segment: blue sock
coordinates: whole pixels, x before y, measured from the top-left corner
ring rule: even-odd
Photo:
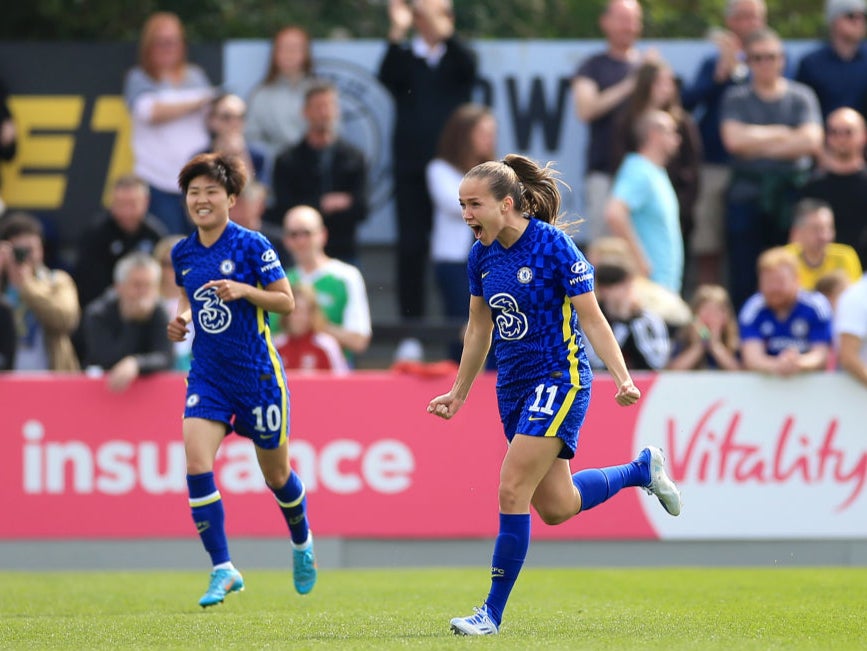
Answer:
[[[580,471],[571,477],[582,498],[582,511],[588,510],[604,502],[612,497],[624,487],[637,486],[645,486],[649,481],[649,471],[646,464],[634,461],[627,464],[596,469],[588,469]]]
[[[220,494],[216,487],[213,471],[196,475],[187,475],[189,502],[196,527],[205,548],[209,554],[214,565],[230,562],[230,557],[224,523],[224,510]]]
[[[499,627],[507,601],[524,562],[530,542],[530,514],[503,514],[499,515],[500,525],[493,553],[491,571],[491,588],[486,600],[488,612]]]
[[[306,492],[300,477],[292,470],[286,484],[280,489],[272,489],[288,526],[293,544],[300,545],[308,541],[309,527],[306,515]]]

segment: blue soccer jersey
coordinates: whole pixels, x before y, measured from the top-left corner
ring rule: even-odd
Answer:
[[[190,301],[194,336],[185,415],[208,418],[228,423],[233,413],[236,417],[234,425],[238,432],[255,439],[257,444],[272,445],[285,437],[288,414],[288,394],[283,366],[271,340],[266,312],[245,299],[224,302],[217,296],[215,287],[203,288],[209,281],[227,279],[262,288],[285,276],[280,260],[269,241],[261,234],[239,226],[230,221],[221,237],[210,247],[202,246],[197,231],[177,244],[171,252],[177,285],[183,287]]]
[[[592,374],[584,349],[576,314],[570,302],[570,297],[593,291],[594,275],[592,267],[571,239],[561,229],[536,219],[530,219],[525,232],[511,247],[505,249],[497,240],[487,247],[476,241],[470,252],[468,262],[469,285],[472,296],[483,296],[492,312],[498,377],[498,392],[502,394],[513,389],[521,391],[529,385],[556,377],[574,386],[589,386]]]
[[[761,339],[764,343],[767,354],[775,356],[787,348],[795,348],[802,353],[806,352],[816,344],[832,344],[831,323],[832,310],[830,304],[824,296],[816,292],[803,291],[799,292],[797,302],[788,315],[782,320],[768,307],[761,293],[754,294],[745,304],[739,315],[740,336],[743,341]]]

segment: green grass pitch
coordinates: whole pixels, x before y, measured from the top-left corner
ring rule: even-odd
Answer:
[[[314,592],[302,598],[293,592],[289,571],[244,571],[246,591],[229,596],[224,604],[204,610],[196,605],[207,584],[207,572],[0,572],[0,649],[459,649],[463,648],[632,650],[637,649],[867,649],[867,568],[753,569],[525,569],[515,587],[499,637],[458,639],[449,632],[448,619],[469,614],[487,593],[488,581],[484,568],[473,569],[375,570],[323,570]]]

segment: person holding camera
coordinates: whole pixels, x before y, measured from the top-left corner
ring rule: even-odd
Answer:
[[[0,295],[12,306],[17,338],[14,371],[52,370],[57,371],[78,371],[80,367],[70,336],[79,323],[80,315],[76,285],[66,271],[49,269],[44,263],[43,232],[41,223],[29,213],[8,213],[0,223]]]

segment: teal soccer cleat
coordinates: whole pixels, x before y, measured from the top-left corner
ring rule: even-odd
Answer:
[[[451,629],[455,635],[493,635],[498,634],[498,626],[489,615],[486,604],[481,607],[474,607],[474,615],[461,618],[454,618],[450,621]]]
[[[317,567],[314,554],[312,533],[309,536],[309,545],[305,550],[293,549],[293,576],[294,586],[297,592],[302,595],[308,594],[313,588],[317,580]]]
[[[219,569],[213,571],[210,576],[210,584],[208,589],[204,595],[199,601],[199,605],[204,608],[218,604],[223,602],[227,594],[244,590],[244,582],[241,574],[236,569]]]

